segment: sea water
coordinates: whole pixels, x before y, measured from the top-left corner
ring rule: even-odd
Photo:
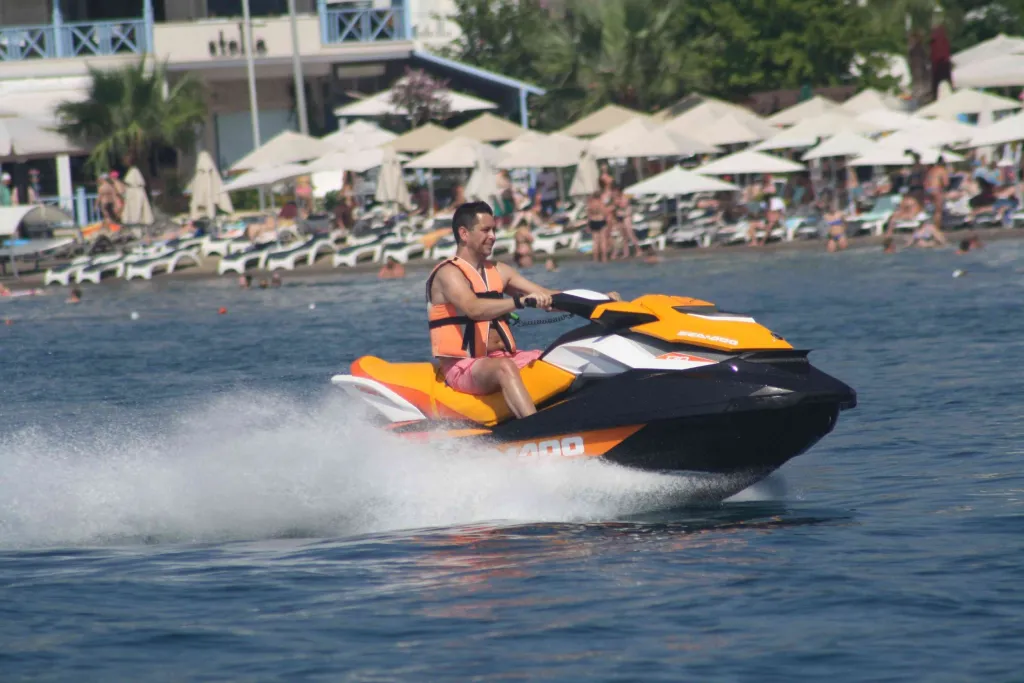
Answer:
[[[421,275],[381,283],[366,275],[287,279],[281,289],[239,291],[233,279],[86,286],[82,304],[65,306],[61,294],[0,302],[0,393],[0,680],[140,681],[539,680],[1022,680],[1024,659],[1024,332],[1024,244],[1013,240],[960,257],[949,251],[742,254],[725,251],[653,265],[565,263],[558,273],[527,273],[549,286],[691,295],[755,317],[799,348],[813,348],[812,362],[857,389],[860,406],[842,415],[834,433],[764,482],[717,507],[696,506],[700,482],[590,462],[530,462],[459,448],[433,449],[396,440],[369,426],[367,413],[329,385],[329,378],[365,352],[396,360],[419,360],[427,352]],[[540,347],[573,323],[520,328],[521,347]]]

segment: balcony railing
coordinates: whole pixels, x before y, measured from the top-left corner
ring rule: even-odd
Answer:
[[[102,56],[122,54],[142,54],[149,51],[148,31],[145,19],[131,19],[118,21],[96,22],[81,22],[0,28],[0,61],[16,61],[32,59],[86,56]]]
[[[362,8],[358,9],[321,9],[323,42],[329,44],[356,42],[367,42],[405,39],[406,30],[403,21],[402,10],[397,8],[385,9]]]

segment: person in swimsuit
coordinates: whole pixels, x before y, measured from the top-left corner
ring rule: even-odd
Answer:
[[[535,239],[527,223],[521,222],[516,230],[514,237],[515,243],[515,261],[520,268],[526,268],[533,266],[533,249],[532,245]]]
[[[845,216],[838,206],[838,198],[832,197],[830,203],[830,211],[823,216],[828,227],[827,240],[827,251],[833,253],[839,250],[845,250],[848,246],[848,241],[846,233],[846,227]]]
[[[929,248],[940,246],[944,246],[946,242],[945,236],[930,223],[925,223],[921,227],[914,231],[907,243],[906,246],[910,247]]]
[[[606,230],[608,223],[607,208],[602,200],[602,195],[601,191],[595,191],[587,201],[587,227],[593,237],[593,261],[598,262],[604,262],[608,260],[608,248],[607,244],[609,235]]]
[[[909,171],[907,183],[908,185],[907,192],[915,198],[919,204],[923,206],[925,199],[925,180],[926,170],[921,161],[920,155],[910,149],[908,152],[914,159],[913,165]]]
[[[944,158],[940,155],[935,163],[928,170],[924,180],[926,192],[934,207],[933,220],[936,229],[941,230],[943,213],[945,202],[945,192],[949,184],[949,173]]]
[[[96,207],[99,211],[102,219],[103,227],[109,230],[111,224],[117,223],[117,195],[115,187],[111,182],[108,174],[104,173],[99,176],[97,183],[97,190]]]
[[[614,210],[615,224],[617,231],[621,238],[622,258],[630,258],[630,247],[634,248],[638,257],[640,252],[639,242],[633,228],[629,197],[625,195],[620,187],[613,186],[612,193],[612,205]],[[616,259],[616,254],[612,253],[612,259]]]
[[[888,222],[886,232],[886,236],[892,236],[895,228],[896,223],[904,221],[912,221],[917,220],[921,212],[921,207],[916,198],[909,194],[903,196],[898,208],[893,213]]]

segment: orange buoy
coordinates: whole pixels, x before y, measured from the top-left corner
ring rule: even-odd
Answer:
[[[227,314],[227,308],[225,307],[220,307],[218,310],[218,314],[223,315]]]

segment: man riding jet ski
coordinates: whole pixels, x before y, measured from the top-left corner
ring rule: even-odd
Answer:
[[[462,206],[454,219],[460,245],[458,255],[436,267],[428,280],[430,335],[435,363],[390,363],[369,355],[352,362],[351,375],[336,375],[331,382],[378,410],[392,433],[415,440],[455,440],[520,457],[595,457],[646,470],[730,475],[719,491],[722,498],[749,485],[809,448],[834,428],[840,411],[857,405],[853,389],[810,365],[807,354],[747,316],[721,312],[708,301],[649,293],[629,302],[588,290],[554,292],[528,281],[511,268],[485,259],[493,242],[493,219],[486,204]],[[586,319],[587,324],[562,335],[542,352],[518,351],[506,315],[526,305],[554,309]]]
[[[500,391],[513,414],[519,418],[535,414],[536,409],[520,375],[520,369],[539,358],[542,351],[521,351],[517,347],[506,317],[516,309],[533,306],[550,310],[552,296],[556,293],[528,280],[510,266],[488,260],[494,244],[496,225],[491,207],[484,202],[470,202],[461,205],[454,213],[452,227],[457,245],[456,255],[435,267],[426,282],[431,348],[433,356],[438,359],[446,384],[457,391],[473,395],[485,395]]]

